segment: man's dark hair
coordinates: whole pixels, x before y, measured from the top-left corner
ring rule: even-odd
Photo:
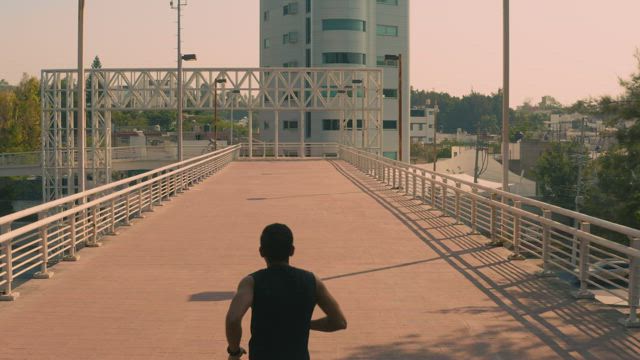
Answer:
[[[291,253],[293,246],[293,235],[289,227],[283,224],[276,223],[266,226],[261,235],[260,240],[260,245],[262,249],[262,255],[269,261],[284,261],[288,259]]]

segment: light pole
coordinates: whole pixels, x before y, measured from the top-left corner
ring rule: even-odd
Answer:
[[[217,78],[214,82],[214,116],[213,120],[214,136],[214,150],[217,150],[217,102],[218,104],[217,97],[217,88],[218,84],[225,84],[227,79],[223,78]]]
[[[437,144],[437,118],[439,110],[439,107],[437,101],[435,102],[434,113],[434,135],[433,139],[434,147],[434,154],[433,171],[436,172],[437,166],[438,153]]]
[[[353,88],[353,93],[355,97],[354,100],[354,109],[356,105],[356,100],[358,96],[358,86],[363,89],[363,96],[364,96],[364,90],[363,81],[360,79],[354,79],[352,80]],[[363,97],[362,108],[362,125],[361,129],[362,137],[362,146],[363,150],[365,148],[364,127],[364,97]],[[358,140],[354,139],[354,147],[357,147],[357,141]],[[354,120],[356,123],[355,128],[357,131],[357,120],[358,119]],[[354,117],[356,117],[357,119],[356,111],[354,111]]]
[[[402,162],[404,160],[403,157],[403,93],[402,89],[403,83],[402,78],[403,74],[402,63],[402,54],[396,55],[385,55],[385,61],[397,61],[398,67],[398,119],[398,139],[399,145],[398,160]]]
[[[502,131],[502,168],[503,172],[502,181],[502,191],[510,192],[508,184],[509,179],[509,111],[510,61],[510,52],[509,13],[509,0],[503,0],[503,103],[502,114],[503,118]]]
[[[78,0],[78,41],[77,56],[78,66],[77,70],[78,84],[78,109],[77,113],[78,139],[78,192],[84,192],[86,189],[86,169],[85,165],[86,147],[86,122],[85,117],[86,109],[85,86],[85,82],[83,58],[83,46],[84,14],[85,0]],[[73,181],[71,178],[69,181]]]
[[[234,122],[234,108],[237,95],[240,94],[240,90],[234,88],[231,92],[231,97],[232,101],[231,106],[231,122],[230,141],[230,145],[233,145]]]

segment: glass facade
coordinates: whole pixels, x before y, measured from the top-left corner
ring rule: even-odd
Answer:
[[[398,96],[398,90],[396,89],[383,89],[383,96],[386,98],[391,98],[391,99],[399,97]]]
[[[397,26],[385,25],[377,25],[376,30],[377,35],[380,36],[390,36],[397,37],[398,35],[398,28]]]
[[[366,54],[361,53],[343,52],[331,52],[327,53],[323,53],[323,64],[357,64],[366,65]]]
[[[397,120],[383,120],[383,129],[388,130],[396,130],[397,128]]]
[[[340,120],[338,119],[323,119],[323,130],[326,131],[335,131],[340,129],[339,124]]]
[[[362,20],[352,19],[324,19],[322,22],[323,27],[323,31],[340,30],[360,31],[365,32],[366,30],[366,22]]]
[[[398,6],[398,0],[377,0],[377,4],[389,5]]]

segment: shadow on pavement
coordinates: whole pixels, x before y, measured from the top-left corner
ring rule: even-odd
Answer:
[[[575,301],[570,295],[571,286],[557,279],[540,279],[523,267],[507,260],[504,251],[491,249],[484,246],[488,239],[470,234],[470,229],[463,225],[453,225],[453,219],[441,216],[440,211],[431,208],[420,201],[400,193],[342,161],[330,161],[336,170],[391,213],[446,262],[469,281],[469,285],[477,288],[503,312],[515,319],[519,325],[541,341],[561,359],[636,359],[640,353],[640,333],[625,329],[616,320],[624,316],[617,311],[589,301]],[[536,351],[528,348],[530,342],[525,338],[512,343],[508,336],[501,336],[512,329],[497,326],[482,334],[473,336],[469,334],[453,339],[430,339],[427,334],[420,338],[404,339],[381,346],[366,346],[355,349],[346,359],[396,360],[468,358],[469,353],[478,358],[514,359],[527,357],[523,351]],[[469,316],[488,309],[462,307],[446,311]]]
[[[218,302],[231,300],[234,296],[236,292],[203,292],[194,294],[189,297],[189,301],[196,302]]]

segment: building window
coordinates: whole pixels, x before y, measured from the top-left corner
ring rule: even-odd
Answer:
[[[266,121],[263,122],[263,128],[266,129],[264,130],[269,129],[269,123]]]
[[[312,123],[311,125],[312,119],[311,112],[306,112],[305,114],[305,118],[306,136],[307,138],[311,137],[311,135]]]
[[[383,120],[383,129],[388,130],[396,130],[397,128],[397,120]]]
[[[384,55],[380,56],[377,56],[377,66],[392,67],[398,67],[398,60],[394,60],[386,59],[386,56]]]
[[[353,127],[353,123],[352,119],[347,119],[346,122],[345,128],[351,130]],[[363,123],[362,119],[357,119],[356,122],[357,130],[358,130],[362,129],[363,125]]]
[[[313,0],[306,0],[306,13],[310,13],[311,11],[311,1]]]
[[[305,28],[306,32],[306,44],[310,44],[311,42],[311,19],[312,18],[308,17],[306,19],[306,24]]]
[[[398,27],[396,26],[382,25],[377,25],[376,30],[377,35],[380,36],[390,36],[397,37],[398,35]]]
[[[306,57],[306,67],[311,67],[311,49],[306,49],[305,55]]]
[[[263,42],[263,46],[265,50],[266,49],[270,48],[271,45],[270,40],[269,38],[265,38]]]
[[[360,31],[365,32],[366,30],[366,22],[362,20],[350,19],[324,19],[322,22],[323,27],[323,31],[340,30]]]
[[[394,99],[398,98],[398,90],[396,89],[390,89],[387,88],[383,89],[383,95],[385,98],[389,98]]]
[[[265,10],[263,14],[263,18],[264,22],[268,22],[270,19],[270,12],[269,10]]]
[[[397,160],[397,152],[383,152],[383,156],[390,159],[395,160]]]
[[[284,122],[283,120],[283,129],[287,130],[288,129],[298,129],[298,121],[289,121],[285,120]]]
[[[377,4],[389,5],[398,6],[398,0],[377,0]]]
[[[291,43],[292,44],[297,43],[298,39],[298,33],[296,32],[288,32],[290,33],[285,33],[283,36],[283,44]]]
[[[294,60],[295,61],[290,61],[283,64],[283,67],[287,68],[298,67],[298,62]]]
[[[419,124],[419,131],[423,131],[424,129],[424,124]]]
[[[362,65],[366,64],[366,55],[361,53],[343,52],[332,52],[328,53],[323,53],[323,63],[326,64],[362,64]]]
[[[323,130],[326,131],[332,131],[339,130],[340,128],[340,120],[336,119],[323,119]]]
[[[283,7],[283,15],[293,15],[298,13],[298,4],[297,2],[293,2],[288,4]]]
[[[425,115],[425,110],[423,109],[411,109],[410,112],[410,116],[415,117],[424,117]]]
[[[433,124],[429,124],[428,128],[431,129],[433,128]]]

